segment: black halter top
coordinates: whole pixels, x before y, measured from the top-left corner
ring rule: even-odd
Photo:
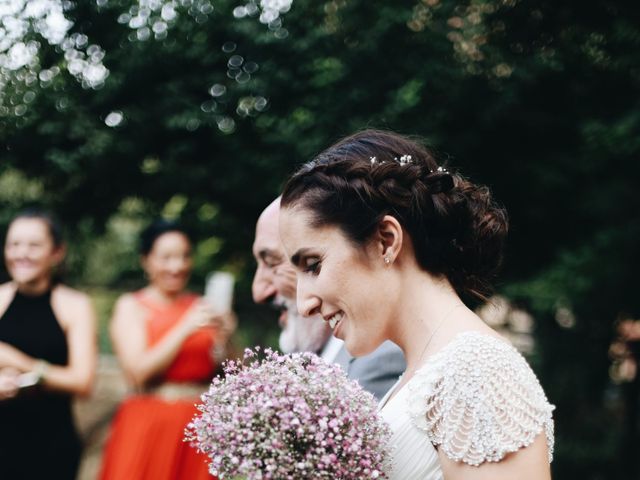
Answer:
[[[68,349],[65,335],[53,311],[51,304],[51,290],[36,296],[29,296],[16,292],[13,300],[4,314],[0,319],[0,340],[11,345],[32,357],[45,360],[51,364],[65,365],[68,360]]]
[[[72,480],[76,474],[80,453],[80,442],[74,426],[71,408],[71,395],[50,391],[39,386],[24,388],[15,398],[0,401],[0,463],[2,470],[0,477],[14,480],[21,479],[25,480],[47,478]],[[45,360],[51,364],[66,365],[68,361],[68,348],[65,334],[56,317],[51,305],[51,291],[41,295],[30,296],[17,292],[7,310],[0,318],[0,341],[11,345],[32,357]]]

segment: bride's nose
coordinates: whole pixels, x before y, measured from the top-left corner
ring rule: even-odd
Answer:
[[[296,294],[297,306],[299,313],[305,317],[309,317],[320,313],[321,301],[317,295],[313,293],[306,282],[299,279],[297,283],[297,290]]]

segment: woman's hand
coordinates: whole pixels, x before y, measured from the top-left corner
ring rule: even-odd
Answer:
[[[211,327],[216,330],[218,339],[222,343],[226,343],[237,328],[237,316],[232,312],[227,312],[221,313],[218,311],[205,300],[199,300],[185,315],[183,321],[187,329],[188,327],[190,333],[200,328]]]
[[[199,300],[190,308],[184,316],[182,321],[186,329],[191,333],[199,328],[210,327],[214,328],[217,332],[220,338],[225,341],[234,333],[237,327],[237,316],[232,312],[220,313],[205,300]]]
[[[31,369],[32,359],[16,348],[4,342],[0,342],[0,368],[10,368],[22,371],[27,371]]]
[[[19,389],[18,377],[20,373],[19,370],[12,368],[2,368],[0,371],[0,401],[14,397],[18,393]]]
[[[216,319],[216,315],[213,308],[206,302],[201,300],[195,302],[187,311],[182,318],[181,324],[185,330],[185,333],[190,334],[199,329],[205,327],[210,327],[215,326]]]
[[[227,313],[216,315],[214,316],[212,324],[218,333],[218,337],[222,343],[226,343],[236,330],[238,322],[237,321],[237,317],[234,312],[227,312]]]

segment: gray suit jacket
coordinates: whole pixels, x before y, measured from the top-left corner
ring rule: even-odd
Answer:
[[[357,380],[362,387],[372,393],[379,401],[395,383],[406,368],[406,363],[401,349],[395,344],[389,341],[385,341],[380,347],[370,354],[365,356],[356,358],[351,356],[347,351],[343,345],[336,357],[335,362],[338,364],[346,371],[349,378]]]

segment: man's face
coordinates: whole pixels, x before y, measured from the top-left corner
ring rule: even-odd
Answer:
[[[253,253],[257,266],[252,286],[252,293],[255,303],[269,303],[280,311],[279,323],[283,330],[280,336],[280,346],[283,352],[288,353],[299,351],[318,351],[328,339],[330,331],[323,321],[316,318],[305,318],[298,314],[296,307],[296,277],[295,270],[285,256],[281,243],[279,233],[279,199],[275,199],[264,211],[257,222],[255,239],[253,246]]]
[[[283,310],[279,320],[281,327],[285,328],[287,320],[287,312],[283,303],[284,298],[295,300],[296,296],[296,278],[295,271],[286,258],[280,241],[279,230],[279,200],[276,200],[265,209],[258,221],[256,227],[256,234],[253,246],[253,254],[257,264],[252,286],[252,293],[255,303],[271,303],[278,302],[277,306]]]
[[[303,352],[319,352],[325,345],[331,334],[331,330],[319,315],[308,317],[303,316],[298,313],[295,300],[284,299],[283,303],[286,313],[287,318],[286,325],[282,330],[279,339],[279,344],[280,348],[284,353]]]

